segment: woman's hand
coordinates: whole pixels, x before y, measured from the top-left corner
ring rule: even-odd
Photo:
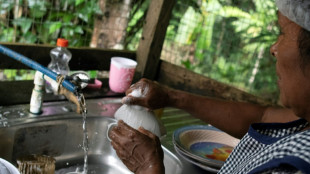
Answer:
[[[156,174],[163,174],[164,172],[163,155],[163,151],[158,137],[146,130],[141,127],[137,130],[133,129],[121,120],[120,119],[117,126],[113,127],[109,135],[110,139],[112,140],[111,143],[116,152],[119,157],[127,167],[128,169],[137,174],[141,173]]]
[[[143,106],[152,110],[162,108],[170,105],[170,99],[169,94],[171,93],[172,89],[160,85],[156,82],[144,78],[139,81],[131,86],[126,92],[126,98],[125,96],[122,100],[122,104],[137,105]],[[132,91],[133,91],[138,89],[140,93],[141,92],[142,97],[135,97],[131,95]]]

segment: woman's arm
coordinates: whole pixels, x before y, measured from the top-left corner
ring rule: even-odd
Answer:
[[[255,122],[261,122],[267,107],[247,103],[239,102],[226,101],[222,100],[214,99],[207,97],[196,95],[182,91],[174,90],[169,93],[169,105],[186,111],[195,117],[201,119],[201,120],[214,126],[235,137],[241,138],[248,130],[250,125]]]
[[[123,103],[128,104],[138,104],[152,109],[156,109],[166,107],[173,107],[181,109],[202,120],[222,130],[235,137],[241,138],[248,130],[250,124],[260,122],[284,122],[297,119],[297,117],[288,109],[267,107],[243,102],[236,102],[214,99],[189,93],[184,91],[176,90],[146,79],[142,79],[135,84],[126,92],[127,96],[123,98]],[[133,97],[129,94],[134,90],[141,90],[142,96],[139,98]]]

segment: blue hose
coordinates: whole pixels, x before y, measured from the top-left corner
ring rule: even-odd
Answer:
[[[33,69],[39,71],[45,75],[46,75],[56,81],[57,81],[57,74],[54,72],[45,67],[38,63],[16,52],[4,46],[0,45],[0,53],[1,53],[20,62]],[[67,80],[65,80],[62,82],[62,86],[64,87],[75,94],[78,88]]]

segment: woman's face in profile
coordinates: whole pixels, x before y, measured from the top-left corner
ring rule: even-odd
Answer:
[[[301,68],[301,60],[298,45],[298,37],[301,30],[300,26],[290,20],[279,12],[278,13],[278,21],[281,32],[276,43],[274,43],[270,49],[270,51],[277,61],[276,64],[276,68],[278,79],[278,84],[280,91],[280,99],[283,105],[287,107],[292,108],[296,115],[302,117],[307,112],[308,104],[310,101],[310,75],[309,70],[303,71]]]

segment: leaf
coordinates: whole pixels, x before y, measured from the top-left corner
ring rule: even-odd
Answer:
[[[84,2],[86,0],[76,0],[75,2],[75,6],[77,6]]]
[[[14,29],[12,28],[9,28],[2,30],[2,34],[0,36],[0,41],[3,42],[12,42],[14,37]]]
[[[199,22],[200,15],[195,12],[193,8],[189,7],[186,11],[180,22],[178,29],[177,34],[175,38],[175,41],[183,44],[187,44],[191,42],[189,38],[190,38]],[[194,20],[187,20],[189,19],[196,19]]]
[[[56,31],[61,28],[62,24],[61,22],[53,22],[50,27],[49,30],[49,34],[54,33]]]
[[[230,6],[225,6],[217,13],[220,15],[224,17],[234,17],[244,19],[242,20],[246,19],[250,20],[252,18],[250,14],[248,12],[244,12],[244,11],[236,7]]]
[[[3,73],[4,73],[5,77],[10,80],[13,80],[16,75],[17,70],[13,69],[5,69]]]
[[[14,20],[13,19],[13,24],[14,24],[21,27],[23,33],[27,33],[31,27],[32,23],[32,19],[28,18],[19,18]]]
[[[87,6],[82,7],[84,8],[79,9],[75,15],[79,17],[81,19],[86,22],[90,21],[89,20],[90,15],[89,15],[91,11],[90,10]]]
[[[64,20],[62,21],[66,23],[69,22],[73,19],[74,19],[74,15],[72,14],[64,14],[62,19]]]
[[[82,27],[81,26],[77,26],[76,28],[75,26],[74,32],[76,33],[83,34],[84,33]]]
[[[31,17],[36,18],[41,18],[45,15],[47,11],[47,7],[49,7],[49,3],[46,1],[30,0],[28,0],[30,11]]]
[[[60,0],[61,7],[62,6],[64,6],[75,5],[76,1],[75,3],[76,0]]]
[[[42,18],[46,13],[46,9],[40,9],[32,8],[30,11],[31,17],[36,18]]]
[[[28,32],[24,35],[23,36],[21,40],[22,43],[35,43],[37,39],[37,36],[31,33],[32,32]]]
[[[71,27],[65,27],[64,29],[63,27],[62,34],[65,38],[69,38],[69,37],[74,35],[74,29]]]
[[[183,59],[181,62],[181,64],[185,66],[185,68],[190,69],[191,69],[191,62],[188,60],[184,61]]]
[[[51,34],[49,34],[49,30],[51,25],[51,22],[50,21],[46,21],[42,23],[44,24],[42,25],[41,23],[38,31],[38,34],[39,32],[38,39],[41,41],[39,42],[47,43],[55,45],[55,41],[53,38],[51,42],[49,39],[51,38]]]

